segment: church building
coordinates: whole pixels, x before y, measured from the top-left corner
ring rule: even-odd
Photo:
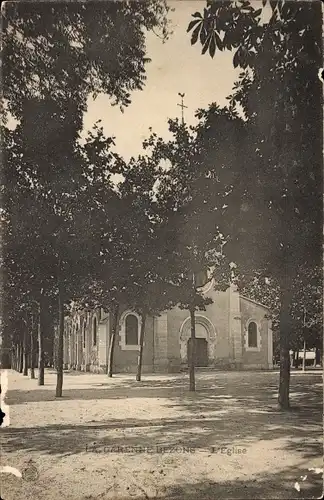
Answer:
[[[271,369],[273,365],[273,350],[271,322],[268,318],[269,310],[264,306],[240,294],[233,283],[225,292],[215,291],[213,278],[200,290],[214,302],[206,307],[206,311],[196,311],[196,366],[226,369]],[[148,317],[146,321],[143,354],[143,372],[178,372],[188,367],[188,353],[190,353],[190,312],[176,307],[157,316]],[[65,319],[64,358],[65,368],[96,372],[106,372],[111,328],[111,317],[101,309],[91,312],[77,313]],[[124,309],[120,313],[118,330],[115,343],[113,373],[136,372],[141,322],[140,316],[132,310]]]

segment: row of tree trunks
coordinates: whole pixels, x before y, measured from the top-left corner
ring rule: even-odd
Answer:
[[[113,377],[113,368],[114,350],[119,318],[119,307],[117,304],[114,308],[113,313],[111,331],[109,342],[107,372],[108,377]],[[191,353],[188,361],[189,363],[189,391],[195,391],[195,351],[196,353],[195,344],[195,308],[190,309],[191,327]],[[145,332],[146,321],[147,315],[145,311],[141,315],[141,326],[139,344],[139,348],[137,364],[136,381],[141,381],[143,358],[143,351]]]
[[[22,343],[16,343],[13,347],[12,352],[12,356],[11,363],[12,369],[20,373],[24,372],[23,371],[23,348]]]
[[[28,369],[30,369],[30,378],[35,380],[36,350],[37,345],[36,336],[38,336],[38,385],[44,385],[44,315],[46,312],[44,309],[44,300],[41,293],[39,305],[39,315],[32,313],[25,323],[23,334],[23,340],[15,345],[12,350],[11,363],[11,368],[28,377]]]
[[[59,295],[59,320],[58,339],[56,353],[57,384],[56,389],[56,397],[62,397],[63,379],[63,356],[64,334],[64,314],[63,309],[62,292]],[[114,352],[115,342],[118,327],[119,313],[119,305],[116,305],[113,310],[112,325],[109,344],[108,355],[107,373],[108,377],[112,377],[113,373]],[[146,315],[145,312],[142,316],[138,360],[136,378],[137,382],[141,380],[143,353],[144,338],[146,321]]]
[[[191,354],[189,360],[189,391],[195,391],[195,308],[190,309],[191,325]],[[109,345],[108,356],[107,373],[108,377],[112,377],[113,373],[113,363],[114,349],[119,317],[119,306],[115,306],[113,313],[112,325]],[[145,331],[146,321],[147,315],[145,311],[141,315],[141,326],[139,344],[139,348],[137,364],[136,381],[140,382],[141,380],[143,360],[143,351]]]

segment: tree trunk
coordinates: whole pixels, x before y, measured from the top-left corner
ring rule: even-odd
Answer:
[[[35,324],[37,324],[35,321],[35,317],[33,313],[31,319],[30,341],[30,377],[31,379],[35,379]]]
[[[53,319],[52,317],[51,328],[52,341],[50,345],[50,350],[49,354],[50,358],[50,367],[54,368],[54,343],[55,333],[54,328]]]
[[[195,343],[196,345],[195,339],[196,341],[195,332],[195,309],[191,307],[190,311],[191,325],[191,345],[189,363],[189,391],[195,392],[195,367],[196,347]]]
[[[11,366],[13,370],[16,370],[16,360],[15,351],[15,347],[13,344],[11,351]]]
[[[19,372],[19,344],[17,343],[14,348],[14,357],[15,367],[15,371]]]
[[[19,374],[20,366],[20,346],[18,342],[16,350],[16,370]]]
[[[57,362],[58,344],[58,333],[59,329],[58,325],[55,325],[54,332],[54,344],[53,361],[53,365],[55,370],[57,371]]]
[[[306,342],[304,338],[303,349],[303,354],[302,367],[302,371],[305,371],[306,367]]]
[[[6,327],[2,329],[2,343],[0,351],[1,351],[1,360],[0,365],[2,369],[9,369],[13,367],[12,360],[12,347],[11,340],[9,336],[8,327],[7,329]]]
[[[19,346],[19,355],[18,360],[19,358],[18,364],[19,362],[18,369],[19,373],[23,373],[23,345],[20,341]]]
[[[280,291],[280,371],[279,380],[278,403],[281,410],[289,410],[290,406],[289,399],[290,371],[290,361],[289,352],[291,332],[291,319],[290,315],[291,299],[291,287],[287,276],[283,276]]]
[[[144,335],[145,331],[146,316],[146,312],[142,314],[142,319],[140,335],[139,349],[138,360],[137,368],[136,381],[141,381],[142,364],[143,352]]]
[[[295,356],[295,361],[294,359],[295,367],[297,370],[299,366],[299,349],[297,349]]]
[[[12,362],[11,360],[12,368],[16,371],[18,371],[17,364],[17,346],[15,343],[12,348]]]
[[[290,361],[290,367],[292,368],[294,367],[295,357],[295,350],[293,350]]]
[[[62,397],[63,379],[63,363],[64,341],[64,308],[63,295],[61,285],[59,285],[58,304],[58,312],[59,316],[58,321],[58,331],[57,354],[56,358],[57,366],[57,378],[56,393],[56,397]]]
[[[23,338],[23,374],[24,376],[28,376],[28,330],[29,322],[27,322],[27,324],[25,326]]]
[[[317,349],[315,346],[314,351],[314,356],[313,367],[315,368],[317,365]]]
[[[19,352],[19,344],[18,342],[15,346],[15,369],[18,373],[19,371],[19,361],[20,357]]]
[[[11,367],[14,371],[15,367],[14,364],[14,351],[12,347],[11,349],[11,354],[10,352],[11,356],[11,362],[10,360]]]
[[[0,365],[2,369],[8,369],[12,368],[11,358],[10,351],[10,347],[6,347],[8,348],[3,348],[1,355],[1,360]]]
[[[38,385],[43,387],[44,383],[44,301],[43,290],[40,294],[39,305],[39,311],[38,334]]]
[[[114,348],[117,330],[118,325],[119,307],[117,304],[114,309],[113,317],[111,334],[110,337],[109,347],[108,360],[107,375],[111,378],[113,373],[113,364]]]

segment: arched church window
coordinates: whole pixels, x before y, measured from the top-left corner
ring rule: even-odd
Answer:
[[[93,323],[93,345],[96,346],[97,344],[97,319],[95,316]]]
[[[133,314],[128,314],[125,320],[125,344],[128,345],[138,345],[138,321],[137,317]]]
[[[253,347],[257,348],[258,346],[258,339],[257,324],[253,321],[251,321],[248,326],[248,347]]]

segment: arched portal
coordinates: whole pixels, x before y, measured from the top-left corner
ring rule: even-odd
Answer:
[[[209,319],[202,315],[195,315],[196,358],[195,362],[196,366],[207,366],[210,362],[214,360],[215,356],[216,331],[214,326]],[[182,324],[180,330],[180,354],[182,363],[187,363],[191,355],[191,322],[189,316]]]

